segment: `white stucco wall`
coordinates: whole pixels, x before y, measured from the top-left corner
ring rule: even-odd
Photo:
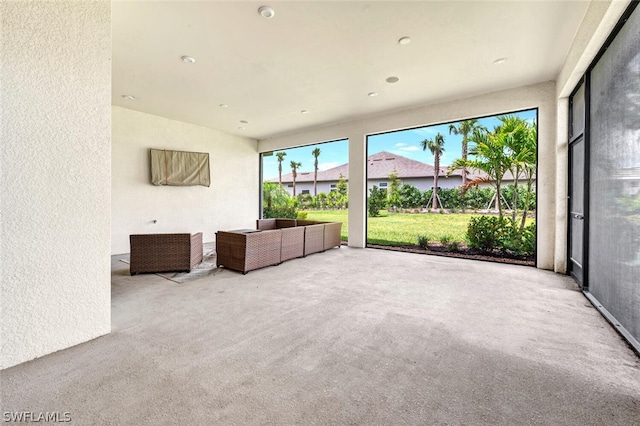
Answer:
[[[1,178],[2,198],[0,210],[1,344],[0,368],[5,368],[110,333],[110,116],[111,76],[110,1],[86,2],[0,2],[1,28],[2,97]]]
[[[538,164],[538,214],[537,267],[545,269],[554,269],[556,225],[555,219],[556,211],[556,94],[554,81],[437,104],[427,105],[396,112],[371,116],[348,122],[312,129],[297,133],[258,141],[258,151],[265,152],[315,143],[326,140],[349,139],[349,166],[350,170],[349,189],[349,245],[355,247],[365,247],[366,201],[365,181],[366,135],[420,126],[440,123],[534,108],[538,108],[539,127]]]
[[[114,106],[112,118],[112,254],[129,253],[129,235],[139,233],[203,232],[203,241],[208,242],[215,241],[215,232],[219,230],[255,227],[259,212],[259,157],[255,140],[229,134],[213,129],[160,117]],[[202,152],[210,153],[211,186],[155,186],[150,183],[149,148]]]

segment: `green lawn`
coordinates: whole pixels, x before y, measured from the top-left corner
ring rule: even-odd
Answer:
[[[421,234],[427,236],[430,241],[437,241],[444,236],[448,236],[454,241],[464,242],[469,219],[480,214],[445,214],[433,213],[423,214],[389,213],[381,210],[381,217],[368,217],[367,230],[367,242],[372,244],[393,245],[417,244],[417,236]],[[347,241],[348,218],[346,210],[328,210],[324,211],[307,211],[309,220],[330,221],[343,222],[342,233],[342,240]],[[533,220],[528,219],[528,223]]]

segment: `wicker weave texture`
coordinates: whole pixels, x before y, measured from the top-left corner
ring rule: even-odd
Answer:
[[[251,233],[244,233],[220,231],[216,233],[216,240],[217,266],[221,266],[244,273],[253,270],[268,266],[280,264],[281,246],[282,235],[280,230],[268,230],[266,231]]]
[[[130,274],[175,271],[189,271],[196,265],[202,261],[203,256],[202,233],[190,234],[138,234],[130,235]]]
[[[288,227],[280,230],[282,235],[281,252],[281,262],[295,258],[302,257],[304,254],[304,249],[305,227]]]
[[[267,230],[276,229],[276,219],[258,219],[256,222],[256,229],[259,230]]]
[[[276,219],[276,228],[279,229],[292,227],[296,227],[297,225],[297,220],[295,219]]]
[[[334,247],[340,247],[341,243],[341,234],[342,222],[333,222],[329,223],[324,223],[324,251]]]
[[[320,252],[324,250],[324,224],[316,224],[314,225],[308,225],[304,226],[305,231],[304,246],[304,256],[314,253]]]

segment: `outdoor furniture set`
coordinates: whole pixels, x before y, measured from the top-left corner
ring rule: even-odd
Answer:
[[[217,231],[216,236],[216,264],[245,274],[249,271],[281,263],[288,260],[327,250],[341,244],[341,222],[324,222],[290,219],[258,219],[256,229],[246,229],[230,231]],[[177,234],[138,234],[130,235],[130,274],[176,271],[188,272],[201,262],[203,258],[202,233]]]
[[[258,219],[255,230],[220,231],[216,233],[216,243],[217,265],[244,273],[268,266],[277,265],[287,260],[306,256],[310,254],[324,251],[341,244],[341,222],[324,222],[290,219]]]
[[[185,233],[179,234],[142,234],[130,235],[130,274],[175,271],[184,271],[188,272],[203,260],[203,250],[202,233],[191,234]]]

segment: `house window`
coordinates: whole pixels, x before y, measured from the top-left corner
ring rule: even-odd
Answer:
[[[302,189],[301,194],[310,194],[310,190],[303,190]]]
[[[338,189],[337,188],[336,184],[331,184],[330,187],[330,192],[334,192]]]
[[[293,184],[288,184],[289,189],[290,188],[293,188]]]
[[[382,182],[379,184],[379,188],[386,188],[388,187],[388,183],[386,182]]]

